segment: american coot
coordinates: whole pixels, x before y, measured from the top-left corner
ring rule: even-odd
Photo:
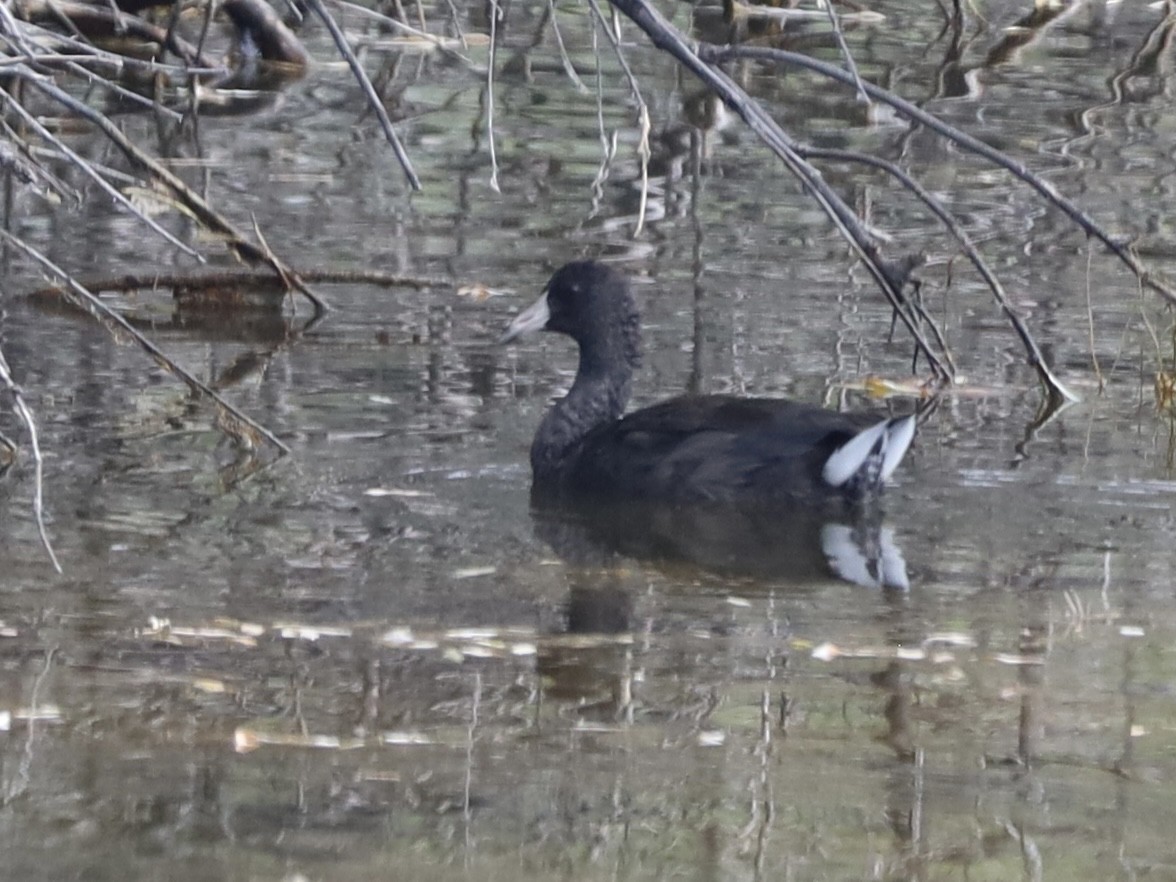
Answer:
[[[729,502],[742,504],[857,503],[873,499],[901,461],[915,434],[915,416],[885,419],[863,414],[844,414],[792,401],[713,395],[679,397],[624,415],[634,371],[640,364],[640,316],[626,276],[598,261],[569,262],[554,274],[538,301],[516,317],[499,340],[504,343],[535,330],[555,331],[573,337],[580,349],[579,367],[570,391],[544,417],[532,442],[533,495],[540,500],[579,501]]]

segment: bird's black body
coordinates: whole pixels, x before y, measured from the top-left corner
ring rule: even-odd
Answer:
[[[550,437],[538,433],[531,453],[537,492],[560,497],[637,498],[670,501],[790,501],[832,494],[840,489],[827,486],[820,477],[827,458],[864,428],[878,421],[873,416],[855,417],[785,400],[715,396],[676,397],[590,429],[580,440],[560,449],[558,458]]]
[[[887,420],[865,414],[844,414],[789,400],[712,395],[677,397],[625,415],[633,374],[640,364],[640,317],[626,277],[602,263],[589,261],[567,264],[553,276],[540,300],[517,318],[504,335],[504,341],[537,328],[570,335],[580,347],[580,365],[572,388],[543,418],[532,443],[533,496],[539,501],[649,501],[663,503],[717,502],[759,505],[856,502],[873,497],[904,455],[914,433],[914,416]]]

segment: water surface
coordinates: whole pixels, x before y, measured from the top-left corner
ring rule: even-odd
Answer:
[[[294,456],[242,479],[235,449],[154,364],[85,321],[45,313],[13,295],[42,284],[27,263],[7,263],[3,348],[40,419],[51,531],[66,574],[52,575],[29,518],[30,470],[22,466],[1,484],[0,837],[13,878],[209,879],[488,878],[1166,878],[1172,875],[1176,646],[1173,413],[1155,407],[1154,372],[1173,363],[1171,321],[1125,271],[1010,177],[808,75],[744,66],[732,72],[801,139],[899,157],[962,218],[1080,403],[1039,427],[1039,394],[1018,344],[986,291],[919,206],[891,183],[856,168],[828,166],[826,176],[894,237],[890,252],[927,251],[925,302],[943,323],[963,380],[932,415],[889,495],[886,529],[909,574],[909,591],[862,587],[813,566],[750,575],[593,549],[572,555],[529,513],[527,447],[538,419],[575,370],[567,341],[546,338],[498,349],[493,339],[562,261],[585,255],[613,258],[634,275],[646,317],[648,357],[634,395],[639,405],[688,389],[789,396],[833,406],[865,406],[864,377],[908,378],[911,351],[875,287],[788,174],[736,122],[708,136],[709,156],[654,177],[648,222],[635,236],[640,180],[633,99],[607,47],[598,84],[587,9],[561,3],[557,21],[588,92],[567,80],[549,31],[529,50],[544,4],[513,6],[494,92],[499,193],[494,191],[477,74],[440,56],[373,51],[370,65],[393,64],[408,118],[399,125],[425,189],[410,196],[344,68],[323,64],[255,116],[202,119],[198,168],[216,205],[244,226],[254,214],[272,247],[296,266],[374,269],[455,280],[445,287],[322,286],[333,308],[324,323],[281,343],[282,319],[212,325],[175,321],[165,300],[154,339],[208,381],[244,374],[224,392],[293,448]],[[1169,67],[1129,71],[1161,11],[1123,3],[1103,22],[1083,7],[1004,61],[985,66],[1018,5],[994,3],[956,62],[933,5],[890,0],[880,23],[846,27],[861,72],[1022,160],[1139,248],[1158,270],[1172,272],[1173,144]],[[82,278],[187,265],[106,203],[59,212],[19,199],[13,226]],[[625,46],[658,134],[679,125],[695,86],[627,27]],[[502,292],[481,302],[455,292],[475,281]],[[618,151],[602,175],[601,126]],[[832,41],[819,36],[810,51],[835,60]],[[333,58],[329,44],[310,33],[316,57]],[[690,8],[665,9],[684,28]]]

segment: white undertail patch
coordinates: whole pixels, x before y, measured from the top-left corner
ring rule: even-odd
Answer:
[[[856,475],[874,458],[880,458],[879,475],[881,481],[888,479],[901,462],[914,437],[916,422],[915,414],[904,418],[884,420],[861,431],[831,454],[823,467],[822,476],[825,482],[832,487],[842,487]]]
[[[902,461],[914,438],[917,420],[916,415],[912,414],[904,418],[890,421],[887,433],[887,439],[883,454],[883,462],[881,472],[881,480],[885,481],[889,479]]]

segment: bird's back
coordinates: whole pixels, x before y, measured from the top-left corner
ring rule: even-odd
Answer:
[[[831,454],[878,418],[860,414],[848,415],[785,400],[713,396],[681,396],[635,412],[590,432],[578,446],[560,480],[559,494],[567,497],[638,498],[672,501],[768,501],[826,497],[837,491],[822,479],[822,469]]]

